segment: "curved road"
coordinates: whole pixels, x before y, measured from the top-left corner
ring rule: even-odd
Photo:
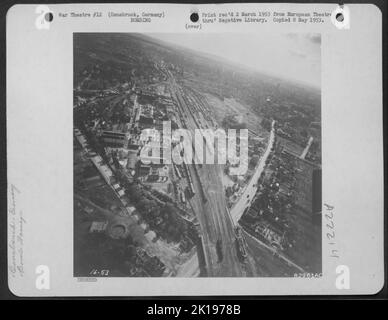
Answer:
[[[275,137],[274,127],[275,121],[273,121],[269,139],[268,142],[267,147],[264,154],[261,158],[258,167],[237,203],[233,206],[231,210],[231,214],[234,224],[237,224],[239,220],[244,212],[246,208],[250,207],[253,199],[257,191],[258,187],[257,182],[259,178],[265,167],[266,161],[271,151],[271,149],[274,143]]]

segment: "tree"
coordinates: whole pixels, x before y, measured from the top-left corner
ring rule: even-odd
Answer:
[[[231,197],[233,194],[233,188],[230,186],[229,185],[226,189],[226,193],[225,191],[227,197]]]
[[[130,198],[131,200],[137,204],[142,198],[142,194],[140,188],[135,184],[129,184],[126,189],[126,193]]]
[[[224,128],[233,129],[246,129],[247,127],[247,126],[245,122],[239,122],[234,115],[226,115],[222,121],[222,125]]]

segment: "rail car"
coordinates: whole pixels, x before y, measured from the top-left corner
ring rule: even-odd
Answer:
[[[238,225],[235,229],[235,236],[236,234],[235,244],[236,246],[238,257],[243,263],[245,261],[247,257],[247,253],[246,248],[245,250],[246,245],[245,241],[242,235],[242,231],[240,227]]]
[[[219,264],[221,261],[222,263],[223,257],[222,241],[219,238],[216,243],[216,251],[218,259]]]
[[[175,170],[178,177],[180,180],[182,177],[182,175],[178,166],[176,165],[174,165]]]
[[[190,197],[193,197],[195,194],[195,192],[192,182],[190,182],[187,188],[188,192]]]
[[[181,191],[180,193],[181,201],[182,203],[186,203],[186,198],[184,194],[185,193]]]

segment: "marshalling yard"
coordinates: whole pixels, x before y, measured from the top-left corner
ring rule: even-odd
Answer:
[[[257,104],[261,106],[257,111],[250,102],[242,99],[245,94],[254,100],[252,94],[231,86],[227,70],[221,76],[220,84],[209,78],[219,71],[212,61],[200,56],[189,58],[187,53],[147,37],[127,35],[79,34],[74,37],[75,58],[74,101],[74,276],[207,277],[231,277],[292,276],[307,273],[319,275],[321,271],[320,232],[319,212],[313,205],[313,179],[320,171],[320,120],[311,104],[315,103],[315,96],[302,90],[301,97],[291,103],[288,94],[280,91],[278,83],[261,88],[263,93]],[[170,121],[173,129],[184,128],[193,134],[196,129],[248,129],[249,159],[247,174],[232,176],[230,171],[231,164],[204,164],[187,163],[177,164],[166,161],[164,148],[178,141],[164,140],[157,161],[146,163],[140,159],[140,153],[152,140],[158,143],[161,137],[156,133],[146,141],[141,134],[145,131],[162,132],[164,121]],[[206,67],[207,73],[199,75],[193,71],[199,64]],[[289,119],[298,116],[304,118],[293,127]],[[214,154],[218,153],[218,143],[214,142],[211,146],[204,142],[205,149],[215,147]],[[308,100],[308,106],[300,107],[298,102]],[[244,81],[252,81],[241,72]]]

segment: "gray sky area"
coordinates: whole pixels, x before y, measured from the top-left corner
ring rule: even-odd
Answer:
[[[222,57],[226,59],[259,71],[286,79],[295,80],[315,87],[320,88],[321,72],[321,38],[319,34],[267,34],[211,34],[151,34],[152,37],[188,48]]]

